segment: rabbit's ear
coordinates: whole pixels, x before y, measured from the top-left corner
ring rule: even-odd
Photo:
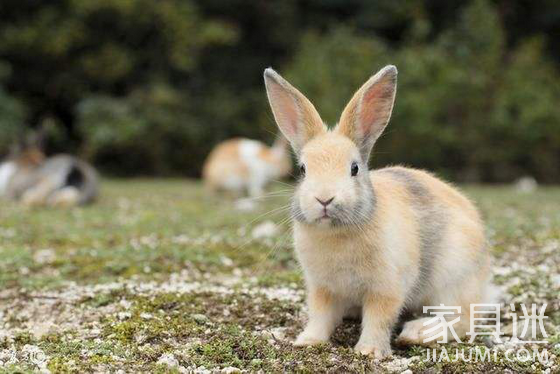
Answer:
[[[313,105],[306,97],[272,69],[269,68],[264,71],[264,77],[268,98],[277,124],[281,131],[290,142],[296,153],[299,153],[306,142],[316,135],[325,131],[324,125],[318,113]]]
[[[336,130],[337,131],[353,140],[359,148],[363,158],[367,163],[372,148],[375,142],[380,136],[387,124],[390,118],[395,98],[397,79],[397,71],[396,67],[392,65],[388,65],[373,76],[357,91],[344,110]]]

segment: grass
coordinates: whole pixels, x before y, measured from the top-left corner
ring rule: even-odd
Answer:
[[[539,345],[539,349],[547,349],[550,359],[547,365],[534,360],[505,360],[506,345],[498,345],[495,359],[488,362],[423,362],[427,352],[423,347],[395,348],[393,357],[379,361],[356,355],[351,348],[359,335],[359,323],[347,321],[337,329],[331,343],[307,349],[294,349],[290,343],[305,321],[303,302],[305,295],[301,274],[293,257],[286,209],[277,209],[288,203],[287,187],[279,184],[273,187],[275,194],[258,202],[256,210],[245,212],[234,208],[234,203],[207,196],[197,182],[178,180],[123,180],[105,182],[101,201],[92,206],[70,210],[26,209],[14,204],[3,203],[0,217],[0,372],[114,372],[119,369],[129,372],[180,372],[234,370],[277,372],[363,372],[372,371],[399,372],[409,369],[415,372],[529,372],[560,371],[560,206],[560,188],[542,188],[532,194],[522,194],[508,187],[466,187],[466,192],[477,202],[485,217],[495,260],[494,280],[504,289],[503,325],[511,324],[510,303],[547,303],[547,343]],[[275,222],[277,230],[273,235],[256,238],[253,230],[267,221]],[[474,346],[451,344],[447,349],[464,348],[481,347],[489,343],[481,340]]]

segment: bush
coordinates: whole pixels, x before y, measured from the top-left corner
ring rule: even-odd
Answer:
[[[9,148],[23,135],[25,114],[24,108],[20,101],[9,95],[0,85],[0,155],[6,155],[10,150]],[[7,75],[9,74],[9,69],[6,65],[0,64],[0,81]]]
[[[182,169],[196,170],[199,166],[198,162],[202,156],[199,152],[204,152],[196,141],[201,138],[200,129],[188,113],[187,100],[178,92],[166,86],[161,85],[136,91],[124,98],[119,98],[98,96],[86,99],[78,106],[78,128],[83,140],[85,155],[106,170],[115,173],[125,170],[131,175],[146,174],[155,174],[166,175],[173,174]]]
[[[400,71],[398,92],[392,122],[374,150],[374,162],[376,166],[400,163],[437,170],[451,178],[470,181],[509,181],[520,175],[532,173],[541,180],[551,181],[560,179],[560,130],[560,111],[555,103],[559,95],[558,79],[558,74],[543,54],[542,44],[537,40],[520,45],[511,54],[506,51],[503,28],[496,11],[486,0],[476,0],[467,6],[454,26],[434,40],[428,39],[425,27],[412,28],[409,41],[397,49],[391,48],[379,39],[368,38],[346,28],[338,28],[322,36],[311,33],[303,40],[287,74],[317,106],[325,121],[334,124],[353,92],[372,74],[389,62],[397,65]]]

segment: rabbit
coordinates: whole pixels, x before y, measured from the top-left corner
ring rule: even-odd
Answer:
[[[292,201],[293,235],[296,257],[302,268],[307,291],[308,323],[295,341],[294,346],[307,346],[327,342],[337,324],[346,316],[361,312],[361,334],[355,348],[355,352],[380,358],[391,355],[391,336],[401,314],[421,312],[423,306],[461,306],[461,320],[453,326],[457,335],[462,336],[468,331],[470,322],[469,305],[485,301],[488,297],[490,266],[483,224],[475,206],[455,188],[424,171],[398,166],[369,171],[368,162],[372,148],[389,121],[396,95],[397,71],[396,66],[386,66],[370,78],[355,94],[345,108],[336,127],[328,129],[309,100],[271,68],[265,69],[264,76],[267,94],[276,123],[295,151],[302,176]],[[405,322],[396,344],[421,344],[439,331],[429,333],[423,323],[430,318],[420,318]]]
[[[254,197],[261,196],[265,187],[271,180],[282,178],[290,174],[292,167],[292,163],[286,139],[280,134],[271,148],[259,141],[243,138],[236,138],[225,141],[219,144],[211,151],[204,164],[202,173],[204,182],[207,188],[212,191],[226,191],[238,196],[245,194]]]
[[[0,165],[0,195],[10,200],[17,200],[28,206],[72,206],[90,203],[96,198],[98,191],[98,178],[97,173],[91,165],[73,156],[62,154],[47,158],[39,148],[35,146],[27,147],[12,155]]]

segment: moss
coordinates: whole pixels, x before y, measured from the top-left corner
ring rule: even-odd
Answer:
[[[304,287],[304,283],[302,275],[299,270],[286,270],[282,271],[276,271],[267,273],[262,275],[257,278],[257,286],[266,287],[273,287],[281,285],[294,285],[295,287],[300,289]]]
[[[14,338],[14,343],[19,346],[24,346],[22,345],[30,344],[34,342],[34,339],[30,332],[22,332],[17,334]]]
[[[206,197],[199,183],[187,181],[140,181],[130,188],[130,181],[110,181],[105,184],[103,198],[94,206],[66,211],[44,209],[27,211],[9,203],[1,209],[0,288],[18,295],[64,290],[60,299],[45,300],[16,297],[4,311],[3,322],[14,330],[41,319],[40,313],[52,313],[54,303],[57,310],[75,310],[78,319],[72,330],[62,330],[37,339],[26,329],[12,341],[0,339],[0,349],[21,349],[27,344],[38,345],[49,358],[49,369],[53,372],[114,372],[119,369],[129,372],[172,372],[176,370],[157,363],[163,354],[173,354],[181,366],[204,366],[208,368],[238,367],[253,372],[386,372],[390,360],[378,362],[355,354],[352,349],[360,333],[359,321],[346,321],[337,328],[330,343],[307,349],[294,348],[290,343],[303,326],[302,303],[268,299],[256,292],[264,287],[303,290],[305,285],[289,244],[289,233],[262,240],[253,240],[250,234],[253,227],[265,219],[280,224],[285,216],[265,213],[287,202],[284,198],[267,199],[253,212],[237,212],[229,202]],[[512,261],[535,268],[542,264],[558,263],[556,253],[541,253],[542,247],[560,239],[560,189],[547,189],[532,195],[520,195],[507,188],[475,188],[469,189],[486,217],[497,263],[507,267]],[[91,296],[67,300],[65,294],[72,292],[72,283],[91,286],[109,282],[166,282],[172,273],[187,282],[197,281],[207,289],[211,284],[232,285],[217,292],[167,293],[158,288],[142,296],[125,287],[110,291],[92,291]],[[508,295],[520,298],[538,297],[548,300],[548,321],[558,329],[560,316],[555,290],[542,272],[533,274],[521,269],[495,278],[498,284],[508,284],[516,277],[520,282],[508,290]],[[416,373],[504,372],[529,372],[542,370],[542,366],[518,362],[490,362],[482,363],[413,361],[411,369]],[[425,348],[414,347],[394,348],[395,358],[425,356]],[[550,334],[549,353],[560,355],[558,333],[547,330]],[[0,372],[29,372],[35,369],[21,362],[15,366],[3,367]],[[273,338],[265,331],[282,327],[285,339]],[[52,250],[52,258],[41,262],[36,254],[45,249]],[[90,337],[91,322],[100,325],[101,335]],[[108,311],[106,315],[98,317],[98,310]]]
[[[208,368],[231,366],[239,368],[248,368],[254,366],[254,360],[260,360],[261,366],[264,361],[268,362],[277,358],[277,351],[271,346],[261,337],[256,337],[250,333],[244,331],[233,325],[228,325],[218,333],[214,334],[203,342],[195,344],[188,350],[188,364],[199,366],[204,366]]]
[[[28,365],[17,365],[12,364],[1,367],[0,368],[0,374],[25,374],[29,373],[30,374],[35,372],[35,370]]]

